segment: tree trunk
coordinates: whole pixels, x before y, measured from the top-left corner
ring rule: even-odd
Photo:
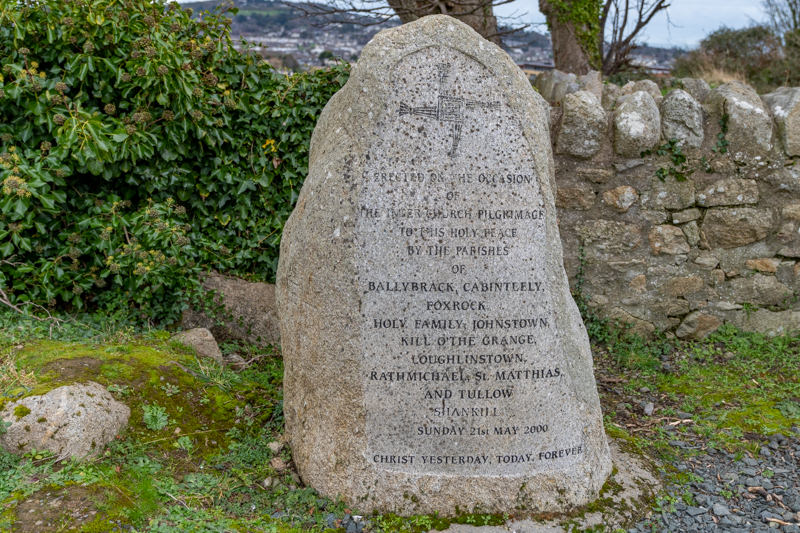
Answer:
[[[440,14],[449,15],[467,24],[485,38],[499,45],[500,41],[497,25],[497,20],[493,13],[493,4],[491,0],[388,0],[388,4],[395,12],[403,23],[410,22],[427,15]]]
[[[588,73],[591,69],[589,57],[579,41],[575,25],[559,15],[559,13],[549,0],[539,0],[539,9],[545,16],[550,30],[555,68],[562,71],[582,75]]]

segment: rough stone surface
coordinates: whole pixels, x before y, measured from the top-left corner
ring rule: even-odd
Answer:
[[[780,305],[785,305],[793,294],[791,288],[778,281],[776,277],[771,275],[755,274],[750,277],[739,277],[731,280],[729,288],[729,295],[731,299],[738,303],[744,303],[767,306]]]
[[[746,260],[745,267],[761,272],[768,273],[776,273],[781,260],[777,258],[758,258]]]
[[[616,254],[635,248],[641,243],[641,231],[638,226],[620,221],[602,220],[591,220],[583,222],[575,228],[584,245],[589,245],[598,250]]]
[[[705,80],[694,78],[682,78],[678,80],[682,85],[684,90],[691,95],[694,99],[700,103],[704,103],[711,90],[710,86]]]
[[[660,115],[657,105],[649,93],[642,91],[638,91],[620,98],[614,111],[614,127],[615,137],[614,142],[616,153],[626,157],[637,157],[644,151],[653,148],[659,141],[661,132],[660,121]]]
[[[664,139],[676,139],[681,144],[697,148],[701,146],[704,140],[703,117],[702,107],[688,92],[678,89],[669,93],[661,103],[662,133]]]
[[[567,73],[554,69],[539,74],[534,82],[534,85],[545,100],[554,103],[560,102],[565,95],[577,91],[581,89],[577,76],[572,73]]]
[[[555,212],[553,162],[548,136],[548,108],[507,54],[450,16],[431,16],[378,34],[364,49],[347,83],[326,105],[311,140],[309,173],[283,234],[276,287],[285,370],[285,430],[302,480],[326,496],[338,497],[367,511],[450,514],[479,507],[484,512],[509,512],[518,507],[549,512],[584,503],[595,497],[611,470],[587,336],[569,292]],[[537,317],[501,333],[473,321]],[[516,354],[500,367],[476,354]]]
[[[683,232],[680,228],[670,225],[659,225],[652,228],[648,235],[651,251],[653,255],[665,254],[672,255],[689,253],[690,249],[689,245]]]
[[[706,337],[717,329],[723,323],[718,317],[698,311],[695,311],[686,316],[677,329],[675,333],[678,338],[685,339],[701,340]]]
[[[600,150],[602,141],[606,136],[608,125],[607,115],[596,95],[586,91],[579,91],[565,96],[562,102],[563,112],[559,132],[557,136],[556,147],[557,152],[581,158],[589,158],[593,156]]]
[[[712,185],[703,191],[697,194],[697,204],[704,207],[723,206],[730,206],[750,204],[756,204],[759,200],[759,192],[757,182],[751,179],[726,178],[717,181]]]
[[[663,98],[659,87],[653,80],[643,79],[645,80],[630,81],[620,89],[623,96],[633,94],[639,91],[645,92],[649,94],[657,105],[660,104]]]
[[[645,193],[641,194],[642,205],[651,209],[683,210],[695,204],[695,186],[693,182],[689,181],[678,181],[672,177],[668,177],[664,181],[654,178],[651,182],[651,189]]]
[[[622,96],[622,91],[620,86],[614,83],[604,83],[602,90],[602,106],[608,111],[613,110],[619,97]]]
[[[728,116],[726,139],[729,143],[729,149],[736,159],[744,159],[765,154],[772,149],[773,122],[761,99],[752,87],[739,82],[729,82],[718,87],[711,92],[708,98],[707,104],[712,113],[717,117]]]
[[[131,409],[113,398],[106,388],[94,381],[83,384],[75,384],[54,389],[41,396],[30,396],[8,404],[0,413],[0,420],[11,423],[4,434],[0,434],[0,445],[11,453],[19,454],[37,450],[49,451],[63,459],[68,458],[81,459],[95,456],[127,426]],[[19,407],[24,407],[28,412],[23,416],[16,416],[21,413]]]
[[[682,211],[672,213],[672,224],[682,224],[691,221],[697,220],[701,217],[701,213],[699,209],[694,208],[690,208]]]
[[[603,193],[603,200],[607,205],[611,206],[616,210],[621,213],[627,212],[629,208],[637,202],[640,196],[634,187],[623,185],[612,189],[608,190]]]
[[[771,111],[778,127],[778,133],[786,154],[790,156],[800,156],[800,87],[782,87],[771,93],[767,94],[761,97]]]
[[[587,210],[594,206],[596,194],[590,186],[584,185],[573,187],[558,187],[556,197],[556,207],[561,208],[570,209]]]
[[[707,211],[701,229],[708,243],[711,248],[734,248],[765,239],[773,223],[773,217],[771,209],[755,208],[714,208]]]
[[[783,335],[793,333],[800,331],[800,311],[789,310],[783,311],[772,311],[765,309],[758,309],[751,313],[740,313],[732,316],[731,323],[745,331],[751,331],[773,335]]]
[[[602,101],[603,91],[603,86],[602,73],[593,69],[586,74],[578,76],[578,83],[582,91],[586,91],[594,95],[598,101]]]
[[[224,358],[214,337],[210,331],[206,328],[193,328],[193,329],[177,333],[172,338],[172,340],[194,349],[197,355],[212,359],[221,365],[225,364]]]
[[[202,279],[203,288],[207,291],[214,291],[218,294],[217,303],[222,305],[228,315],[216,319],[201,311],[190,309],[184,312],[181,324],[183,329],[202,327],[210,330],[215,337],[222,339],[231,338],[262,346],[280,344],[275,297],[275,288],[273,284],[258,282],[251,282],[238,278],[210,272],[205,274]]]

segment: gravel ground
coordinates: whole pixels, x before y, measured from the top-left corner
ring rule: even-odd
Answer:
[[[675,465],[678,470],[686,473],[691,481],[686,485],[666,490],[671,496],[661,504],[662,511],[631,529],[628,533],[661,532],[721,532],[742,533],[776,531],[791,533],[800,533],[800,428],[796,428],[792,436],[777,435],[770,436],[768,444],[761,447],[758,457],[754,458],[718,451],[712,451],[693,457]],[[687,446],[677,441],[671,444],[683,447]]]

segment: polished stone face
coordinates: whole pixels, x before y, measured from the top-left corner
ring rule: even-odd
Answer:
[[[362,178],[359,210],[355,231],[359,287],[362,294],[360,333],[366,349],[362,360],[366,409],[367,458],[379,469],[413,473],[476,475],[518,475],[563,468],[579,460],[585,444],[565,352],[558,336],[559,320],[553,303],[553,274],[547,271],[545,220],[554,213],[546,207],[541,191],[541,175],[517,118],[504,100],[502,87],[483,65],[461,52],[436,45],[405,56],[394,66],[388,78],[390,88],[386,114],[377,121]],[[531,142],[548,143],[547,131]]]
[[[285,412],[292,455],[303,479],[324,494],[339,497],[365,511],[376,509],[404,513],[482,509],[488,512],[555,511],[586,503],[596,495],[611,470],[587,337],[567,284],[553,201],[553,173],[546,106],[507,55],[452,18],[430,17],[378,35],[365,49],[348,82],[326,107],[312,139],[309,175],[283,235],[277,290],[285,371]]]

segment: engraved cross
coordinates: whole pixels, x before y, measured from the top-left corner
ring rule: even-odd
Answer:
[[[451,64],[443,63],[436,66],[439,80],[439,93],[436,105],[413,107],[401,102],[399,109],[399,116],[416,115],[436,119],[451,125],[452,143],[447,155],[452,158],[456,154],[461,137],[461,133],[465,118],[465,110],[471,110],[477,108],[481,108],[493,110],[499,109],[499,102],[470,101],[463,98],[445,94],[445,86]]]

